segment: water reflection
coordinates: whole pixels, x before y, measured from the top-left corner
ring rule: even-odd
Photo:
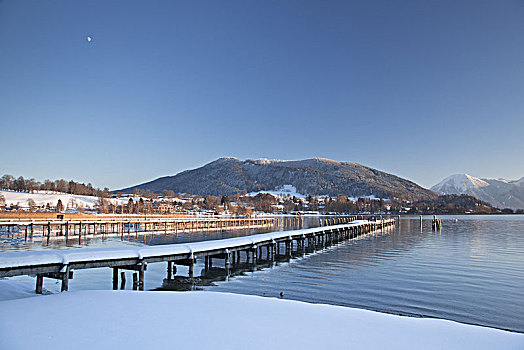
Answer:
[[[344,243],[332,248],[266,271],[260,271],[232,278],[227,282],[215,282],[216,286],[204,289],[259,295],[277,296],[279,291],[284,291],[287,298],[298,300],[364,308],[397,314],[436,317],[516,331],[524,332],[524,265],[524,216],[466,216],[444,217],[442,231],[432,231],[430,216],[423,218],[422,231],[419,217],[403,217],[399,226],[388,234],[377,233]]]

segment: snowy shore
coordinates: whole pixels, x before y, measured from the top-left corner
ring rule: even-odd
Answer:
[[[191,292],[183,293],[161,292],[102,291],[82,291],[43,296],[0,302],[0,349],[157,349],[161,348],[276,349],[323,349],[327,348],[382,349],[524,349],[524,334],[514,333],[483,327],[462,324],[446,320],[404,317],[351,308],[262,297],[209,292]]]

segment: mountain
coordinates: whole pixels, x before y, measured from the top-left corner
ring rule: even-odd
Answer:
[[[465,174],[456,174],[448,177],[435,186],[431,187],[431,190],[440,194],[467,194],[489,203],[495,207],[502,208],[520,209],[524,208],[524,177],[518,180],[513,180],[478,178]]]
[[[129,192],[136,189],[147,190],[157,193],[167,190],[172,190],[177,193],[190,193],[204,195],[230,195],[244,192],[271,191],[288,185],[296,188],[296,192],[303,194],[336,196],[340,194],[355,197],[373,196],[377,198],[401,198],[411,200],[417,200],[435,198],[436,194],[408,180],[355,163],[347,162],[339,162],[327,159],[318,158],[294,161],[287,161],[260,159],[256,160],[248,159],[244,161],[234,158],[221,158],[199,168],[185,171],[173,176],[162,177],[153,181],[120,190],[116,192]]]

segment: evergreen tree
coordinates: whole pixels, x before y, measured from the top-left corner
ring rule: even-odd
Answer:
[[[134,213],[134,203],[132,198],[130,198],[127,204],[127,210],[128,214],[130,214]]]
[[[61,199],[59,199],[56,206],[56,211],[58,212],[62,212],[64,208]]]

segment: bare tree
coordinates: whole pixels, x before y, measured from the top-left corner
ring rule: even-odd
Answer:
[[[43,186],[45,191],[47,192],[51,191],[55,191],[54,190],[55,187],[53,182],[48,179],[46,179]]]
[[[32,212],[36,211],[37,206],[35,202],[31,197],[29,200],[28,198],[28,205],[30,209],[31,213]]]
[[[76,194],[76,191],[77,183],[72,180],[70,180],[68,184],[69,188],[69,193],[74,194]]]
[[[30,193],[34,193],[34,190],[37,190],[39,187],[39,183],[33,178],[29,179],[27,179],[25,183],[26,183],[26,190]]]
[[[163,190],[163,196],[167,198],[171,198],[175,197],[175,195],[174,191],[170,190]]]
[[[72,198],[68,200],[67,208],[69,208],[73,210],[77,209],[78,207],[78,205],[76,199]]]
[[[19,178],[15,180],[15,186],[14,190],[20,192],[25,192],[26,190],[26,184],[25,180],[23,176],[20,176]]]
[[[0,179],[0,189],[7,190],[11,190],[15,180],[15,179],[12,175],[4,174]]]
[[[59,180],[55,180],[55,185],[56,191],[62,192],[63,193],[67,193],[69,188],[69,183],[65,180],[61,179]]]

